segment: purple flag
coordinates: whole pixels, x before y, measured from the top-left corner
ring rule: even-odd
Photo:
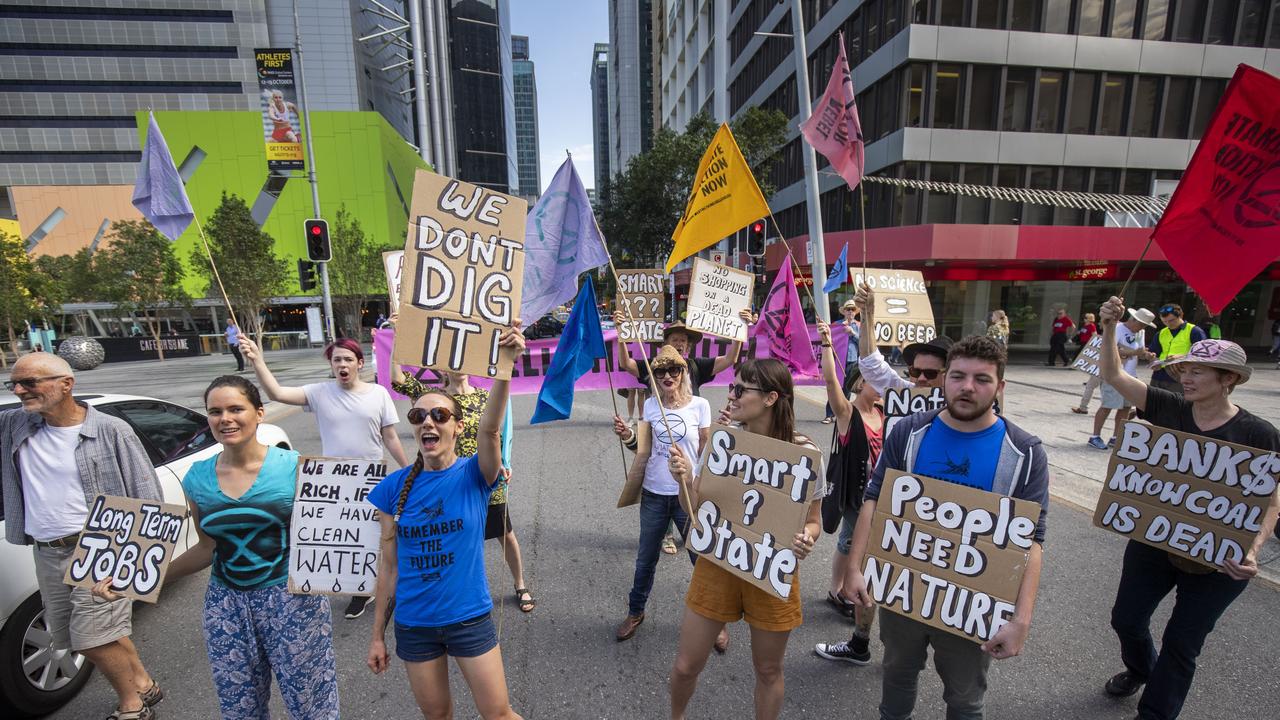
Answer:
[[[854,97],[854,88],[845,52],[843,32],[839,39],[839,51],[825,93],[808,121],[800,129],[813,148],[825,156],[839,175],[853,188],[859,184],[864,174],[865,157],[863,137]]]
[[[807,329],[793,275],[791,257],[788,253],[765,300],[754,334],[767,336],[770,346],[770,354],[787,365],[797,377],[817,377],[820,372]]]
[[[163,136],[153,114],[149,113],[147,135],[133,195],[132,203],[152,225],[172,241],[176,240],[194,220],[194,212],[185,191],[185,187],[172,159]]]

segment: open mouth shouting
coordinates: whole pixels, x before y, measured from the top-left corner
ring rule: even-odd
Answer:
[[[424,430],[420,434],[419,442],[421,448],[424,453],[431,453],[437,450],[440,446],[440,435],[434,431]]]

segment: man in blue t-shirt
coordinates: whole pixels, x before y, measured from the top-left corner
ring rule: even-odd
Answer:
[[[1003,386],[1007,354],[1002,344],[986,336],[970,336],[950,347],[944,373],[945,408],[916,414],[899,421],[887,435],[878,463],[866,489],[853,539],[843,594],[866,607],[874,606],[862,570],[880,490],[888,470],[902,470],[1041,504],[1041,511],[1011,620],[981,645],[908,617],[890,612],[880,612],[881,636],[884,646],[882,701],[880,705],[881,720],[907,720],[915,707],[918,674],[927,661],[928,645],[934,646],[934,663],[944,686],[948,717],[981,717],[990,661],[1019,655],[1028,633],[1038,589],[1048,498],[1047,460],[1040,441],[995,413],[995,401]],[[859,648],[868,659],[869,650]]]

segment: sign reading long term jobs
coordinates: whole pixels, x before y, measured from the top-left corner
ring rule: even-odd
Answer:
[[[1094,515],[1095,525],[1218,570],[1227,559],[1241,562],[1262,526],[1262,519],[1276,491],[1276,477],[1280,472],[1280,457],[1276,453],[1128,421],[1110,459],[1106,482]]]
[[[157,601],[167,569],[181,535],[187,511],[183,506],[117,496],[99,495],[93,502],[64,578],[66,584],[79,587],[91,587],[107,577],[112,578],[111,589],[121,595],[151,603]]]
[[[523,243],[527,201],[419,169],[416,174],[403,266],[399,318],[392,359],[395,363],[463,373],[480,377],[509,379],[512,363],[500,360],[499,341],[520,305],[524,262]]]
[[[871,597],[886,609],[976,642],[985,642],[1013,617],[1016,601],[1041,510],[1039,504],[890,469],[886,474],[874,517],[864,574]]]
[[[1100,377],[1100,356],[1102,344],[1102,333],[1096,333],[1087,344],[1082,347],[1071,367],[1095,377]]]
[[[255,56],[263,117],[263,133],[265,142],[268,169],[272,171],[304,170],[304,161],[301,130],[298,111],[291,48],[255,49]]]
[[[712,562],[769,593],[782,598],[789,597],[798,560],[791,548],[795,534],[802,532],[809,507],[822,476],[821,452],[790,443],[727,427],[715,426],[702,456],[698,495],[688,547]]]
[[[377,510],[367,501],[367,494],[385,477],[386,467],[384,461],[358,460],[346,458],[304,457],[300,460],[290,527],[289,585],[291,592],[309,594],[345,593],[350,594],[373,594],[379,555],[380,527]]]
[[[623,312],[624,320],[618,331],[620,340],[627,342],[641,341],[646,342],[656,342],[662,339],[665,304],[664,290],[665,279],[661,269],[629,269],[617,271],[619,295],[617,302],[618,309]]]
[[[743,342],[747,340],[747,326],[739,316],[740,311],[750,308],[754,279],[753,274],[694,257],[692,272],[692,281],[689,291],[686,324],[692,329],[727,339]]]
[[[913,343],[931,341],[936,335],[932,309],[921,271],[867,269],[865,277],[861,269],[852,270],[855,287],[865,281],[875,292],[875,341],[877,345],[904,346]]]

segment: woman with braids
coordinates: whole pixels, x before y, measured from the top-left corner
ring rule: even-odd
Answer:
[[[418,451],[412,466],[389,474],[369,495],[369,500],[381,513],[382,538],[374,623],[367,664],[374,673],[383,673],[390,662],[384,638],[390,598],[394,592],[396,653],[404,663],[415,698],[425,717],[451,717],[453,707],[449,684],[447,657],[452,656],[465,677],[480,715],[487,720],[519,718],[510,707],[501,654],[491,616],[492,604],[485,576],[483,547],[488,501],[502,472],[500,429],[509,394],[509,380],[495,380],[476,429],[476,454],[461,459],[457,449],[465,411],[456,397],[436,388],[425,388],[408,413]],[[514,325],[500,339],[500,352],[508,363],[524,352],[524,338]]]
[[[217,377],[204,392],[209,429],[224,448],[220,453],[189,468],[182,482],[199,542],[169,565],[166,583],[213,565],[204,605],[204,632],[215,687],[223,720],[264,720],[269,717],[271,675],[275,674],[288,716],[297,720],[338,719],[339,708],[330,603],[323,595],[295,595],[288,591],[289,528],[296,483],[299,452],[263,445],[255,435],[265,412],[257,387],[239,375]],[[106,586],[109,579],[94,588],[103,598],[115,595]]]
[[[670,677],[671,718],[682,720],[702,670],[718,636],[727,623],[745,619],[751,630],[752,657],[756,679],[754,693],[756,719],[778,718],[784,695],[783,659],[790,631],[802,624],[798,571],[793,576],[789,599],[782,600],[702,558],[697,559],[688,591],[677,656]],[[729,386],[729,402],[720,422],[731,422],[749,432],[801,445],[817,451],[815,444],[795,432],[793,377],[787,367],[775,358],[748,360],[739,366],[734,383]],[[821,504],[825,490],[814,493],[803,530],[794,536],[791,548],[801,561],[810,554],[821,531]],[[676,478],[692,484],[695,498],[699,492],[694,465],[680,447],[671,449],[671,472]]]

